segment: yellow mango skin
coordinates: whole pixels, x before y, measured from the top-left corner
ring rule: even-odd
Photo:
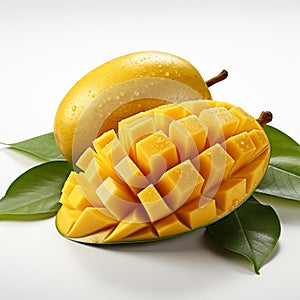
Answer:
[[[159,166],[153,169],[154,176],[147,176],[148,170],[143,170],[136,156],[129,152],[126,159],[136,159],[135,170],[127,171],[123,168],[124,177],[132,178],[139,177],[144,174],[145,181],[140,185],[138,180],[128,181],[124,180],[115,185],[114,193],[108,194],[98,192],[101,212],[107,210],[108,214],[97,222],[97,217],[93,218],[93,222],[88,224],[80,224],[77,220],[85,221],[83,213],[87,202],[74,200],[77,184],[76,177],[72,171],[63,188],[61,200],[62,206],[57,216],[57,227],[61,234],[72,240],[84,243],[94,243],[98,244],[113,243],[127,243],[159,240],[179,235],[208,225],[220,219],[241,205],[251,194],[265,174],[270,156],[270,145],[267,137],[263,129],[257,121],[239,108],[227,103],[208,100],[194,100],[195,105],[187,104],[183,102],[178,105],[181,116],[178,121],[177,114],[171,123],[167,120],[156,124],[156,131],[133,142],[133,148],[140,143],[145,143],[145,149],[153,155],[157,154],[161,159],[165,159],[166,170],[162,174]],[[191,157],[181,162],[176,153],[170,152],[164,156],[169,128],[173,127],[172,122],[179,122],[186,119],[184,111],[187,106],[198,112],[190,114],[206,124],[211,121],[211,115],[206,119],[205,109],[209,110],[215,106],[218,110],[219,129],[209,125],[207,134],[198,137],[201,141],[201,147],[197,147],[197,138],[194,148],[199,149],[197,153],[187,151]],[[103,151],[112,141],[107,135],[114,137],[116,143],[120,142],[117,131],[104,134],[94,141],[94,145],[100,146],[92,153],[88,148],[79,160],[83,168],[96,159],[105,160],[110,169],[107,180],[118,176],[118,167],[113,165],[111,158],[114,154],[110,151]],[[169,104],[144,112],[155,119],[155,112],[166,110],[175,104]],[[99,182],[99,186],[93,186],[96,191],[100,191],[107,186],[99,179],[92,182]],[[101,176],[96,170],[88,173],[88,177],[96,178]],[[209,132],[216,129],[220,137],[216,140]],[[125,123],[136,122],[136,117],[121,121]],[[116,222],[106,223],[107,219],[114,218]],[[193,122],[195,131],[199,126],[198,122]],[[126,141],[126,131],[122,131],[123,137]],[[135,132],[128,131],[128,135],[134,136]],[[161,178],[153,180],[158,173]],[[159,139],[154,138],[158,134],[162,135]],[[81,177],[86,176],[83,170]],[[107,196],[111,200],[107,203]],[[81,236],[82,231],[87,234]],[[134,182],[132,187],[129,182]],[[90,211],[96,212],[96,208]]]
[[[72,150],[73,138],[76,127],[82,114],[93,100],[102,93],[111,87],[128,80],[146,77],[155,77],[171,79],[182,83],[190,87],[199,93],[203,99],[211,99],[211,95],[207,86],[201,75],[194,66],[184,59],[169,53],[154,51],[143,51],[129,54],[116,58],[101,65],[90,72],[80,79],[70,90],[63,99],[60,104],[56,113],[54,124],[54,132],[57,145],[61,152],[68,161],[72,162]],[[138,100],[133,103],[128,103],[126,107],[112,113],[110,120],[106,120],[106,124],[104,124],[103,132],[112,128],[117,122],[123,118],[165,103],[166,102],[158,99],[149,106],[149,101]]]

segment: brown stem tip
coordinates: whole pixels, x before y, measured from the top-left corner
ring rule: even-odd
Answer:
[[[258,119],[257,120],[260,125],[263,126],[267,124],[272,121],[273,117],[272,113],[269,111],[262,111]]]
[[[225,70],[221,70],[223,71],[214,77],[206,81],[206,85],[209,87],[221,81],[222,81],[228,77],[228,72]]]

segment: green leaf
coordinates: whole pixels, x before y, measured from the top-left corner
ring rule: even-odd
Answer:
[[[293,200],[300,200],[300,145],[288,136],[276,128],[269,126],[265,126],[265,130],[271,143],[271,157],[267,171],[263,179],[256,190],[256,192]]]
[[[53,132],[45,134],[30,139],[15,143],[10,144],[2,143],[1,141],[1,144],[8,146],[14,149],[22,151],[33,155],[48,161],[57,160],[64,160],[64,158],[58,149],[55,141]]]
[[[32,168],[21,175],[10,185],[5,195],[0,201],[0,219],[5,220],[32,220],[41,219],[55,215],[60,206],[59,199],[62,187],[68,175],[72,169],[72,165],[65,161],[54,161],[41,164]]]
[[[230,214],[219,221],[207,227],[209,233],[216,241],[229,250],[240,254],[244,256],[253,263],[256,274],[259,274],[259,270],[271,253],[276,245],[279,238],[281,229],[280,222],[277,215],[271,206],[266,206],[261,204],[251,196],[244,204]]]

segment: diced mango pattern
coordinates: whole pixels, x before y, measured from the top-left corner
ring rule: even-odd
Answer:
[[[148,241],[177,235],[212,223],[235,208],[248,198],[263,177],[268,165],[270,153],[270,144],[264,131],[257,121],[241,109],[227,103],[208,100],[196,100],[173,104],[168,104],[137,114],[119,122],[118,133],[111,129],[93,141],[93,148],[88,148],[75,164],[82,170],[78,173],[71,172],[63,187],[60,201],[62,205],[57,215],[57,227],[64,236],[79,241],[93,243],[106,243]]]

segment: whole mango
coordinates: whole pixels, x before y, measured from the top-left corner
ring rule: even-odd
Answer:
[[[207,85],[195,67],[187,61],[179,57],[172,54],[154,51],[143,51],[122,56],[107,62],[93,70],[82,78],[74,85],[61,102],[56,113],[54,124],[54,132],[57,145],[61,152],[68,161],[72,162],[72,151],[74,134],[79,121],[82,114],[90,104],[96,98],[110,88],[123,82],[137,78],[152,77],[166,78],[180,82],[190,87],[199,93],[203,99],[212,99]],[[99,135],[105,131],[114,127],[117,121],[144,110],[160,105],[165,103],[158,98],[157,101],[153,101],[149,107],[149,102],[141,100],[136,102],[125,109],[122,107],[112,115],[113,119],[107,119],[102,131]]]

